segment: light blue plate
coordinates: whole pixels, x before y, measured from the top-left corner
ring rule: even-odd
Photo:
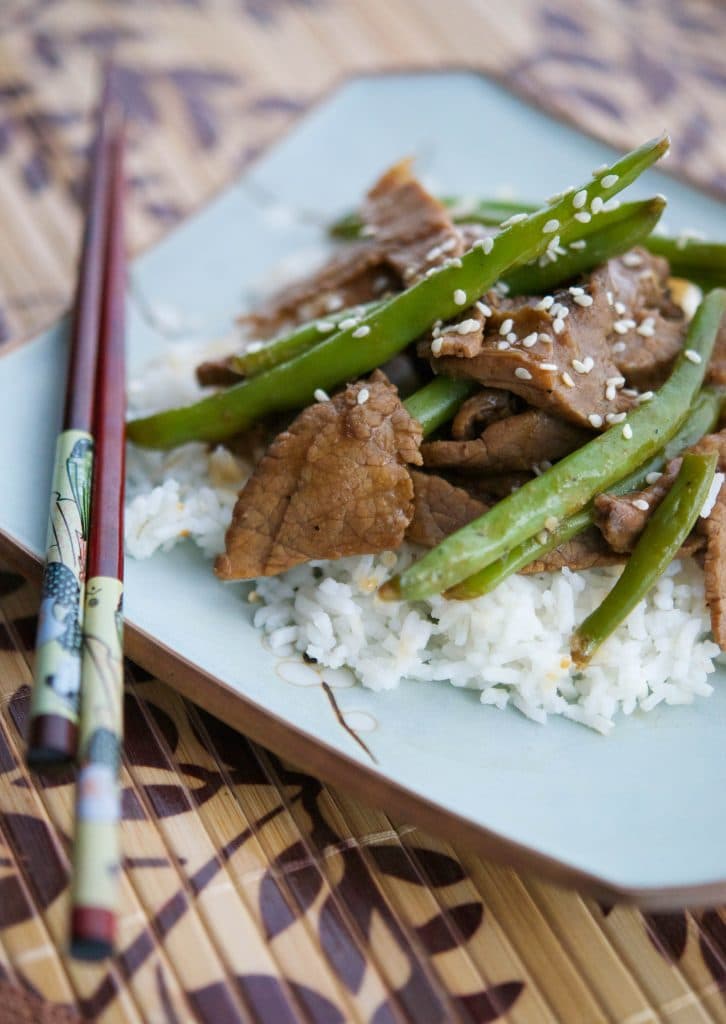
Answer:
[[[478,845],[494,857],[539,869],[608,896],[630,895],[653,907],[726,899],[726,755],[726,677],[719,672],[714,696],[691,707],[663,708],[624,720],[608,739],[562,719],[539,727],[517,713],[480,706],[476,695],[438,685],[412,684],[378,695],[358,687],[335,690],[338,706],[369,747],[371,757],[341,725],[322,687],[292,685],[251,625],[243,587],[219,585],[201,555],[191,545],[143,562],[128,561],[126,606],[130,653],[217,714],[301,764],[406,817]],[[479,76],[459,73],[398,76],[352,82],[318,109],[238,183],[133,266],[135,294],[144,298],[130,304],[130,360],[138,367],[166,340],[141,312],[143,304],[173,307],[211,332],[224,331],[241,307],[249,285],[295,250],[320,244],[322,222],[353,205],[384,167],[407,153],[417,156],[419,169],[434,185],[452,193],[494,195],[505,186],[524,198],[538,198],[585,179],[593,167],[613,157],[613,151],[542,115]],[[62,325],[0,359],[0,538],[26,564],[43,549],[53,441],[60,421],[60,385],[66,368],[66,333]],[[638,193],[666,192],[671,202],[666,219],[672,230],[688,226],[726,235],[723,206],[664,175],[652,172],[634,189]],[[306,212],[303,219],[284,216],[291,209]]]

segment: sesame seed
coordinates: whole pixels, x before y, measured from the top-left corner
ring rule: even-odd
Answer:
[[[609,385],[606,387],[605,394],[606,400],[610,401],[614,401],[616,397],[616,390],[613,385]]]
[[[645,337],[653,337],[655,333],[655,321],[653,317],[645,317],[637,328],[637,333]]]
[[[646,391],[637,396],[636,401],[639,404],[650,401],[654,398],[654,391]]]
[[[460,257],[453,257],[445,261],[445,267],[454,267],[458,269],[461,269],[463,265],[462,261]]]
[[[512,330],[513,324],[513,319],[507,317],[501,324],[499,330],[499,335],[505,336]]]
[[[577,373],[584,374],[588,372],[586,366],[584,362],[578,359],[572,359],[571,364],[574,369]]]
[[[626,417],[625,411],[620,413],[610,413],[606,415],[606,421],[610,424],[616,424],[620,423],[624,421]]]
[[[585,204],[587,200],[588,196],[587,191],[583,189],[575,193],[573,197],[573,207],[576,209],[581,209]]]
[[[502,281],[497,281],[494,286],[494,291],[499,295],[503,297],[507,296],[510,290],[509,286],[506,282]]]
[[[330,400],[329,396],[326,391],[321,388],[317,388],[314,392],[314,397],[317,402],[325,402]]]
[[[426,253],[424,257],[426,261],[430,261],[436,259],[441,256],[443,251],[440,245],[438,245],[433,247]]]
[[[366,388],[362,388],[357,395],[357,404],[361,405],[365,404],[368,400],[370,396],[370,391]]]
[[[433,355],[439,355],[442,349],[443,344],[443,340],[440,338],[436,338],[431,345],[431,350]]]
[[[586,290],[582,287],[576,286],[571,286],[568,290],[571,295],[576,296],[580,296],[584,294]]]
[[[327,312],[335,312],[343,308],[344,304],[343,298],[337,294],[330,294],[325,301],[325,307]]]
[[[559,520],[554,516],[548,516],[545,520],[544,526],[547,531],[552,532],[556,530],[559,524]]]
[[[516,343],[519,339],[517,333],[512,331],[506,335],[506,340],[512,344]]]
[[[574,381],[569,373],[566,371],[562,373],[562,379],[565,385],[572,388],[575,387]]]
[[[686,349],[684,352],[685,358],[691,362],[697,365],[702,364],[702,358],[699,353],[692,349]]]
[[[550,335],[545,333],[541,333],[537,336],[540,343],[547,344],[553,344],[553,340]]]
[[[543,545],[547,543],[549,539],[549,534],[546,528],[542,530],[535,536],[538,542]]]
[[[522,342],[523,346],[529,348],[533,347],[537,341],[537,332],[532,332],[523,339]]]
[[[339,322],[338,327],[342,330],[346,330],[350,328],[355,326],[358,322],[358,318],[354,317],[347,317]]]
[[[543,227],[542,231],[546,234],[549,234],[557,231],[560,226],[559,220],[553,218],[547,221]]]
[[[511,347],[508,341],[502,340],[497,343],[497,349],[501,351],[507,350]]]
[[[630,251],[623,256],[622,261],[624,265],[630,268],[636,268],[642,265],[642,259],[640,255]]]
[[[590,423],[593,427],[597,429],[603,426],[603,419],[601,415],[594,413],[588,414],[588,419]]]
[[[614,310],[619,316],[623,316],[627,311],[626,307],[621,301],[616,301],[614,304]]]
[[[553,372],[557,370],[558,368],[557,364],[544,362],[539,365],[542,370]]]
[[[611,173],[606,175],[601,179],[600,183],[602,187],[606,188],[610,188],[614,186],[617,182],[619,180],[619,176]]]
[[[431,278],[436,274],[442,269],[439,265],[431,268],[426,271],[424,276],[427,278]]]
[[[649,510],[650,506],[647,500],[641,498],[637,498],[632,500],[632,505],[639,510],[644,512]]]
[[[527,219],[528,214],[522,213],[516,213],[501,223],[500,227],[505,228],[520,222]]]
[[[367,336],[370,332],[370,327],[366,325],[362,325],[353,331],[353,337],[358,338]]]
[[[574,297],[574,302],[582,307],[590,307],[593,303],[593,298],[589,295],[580,295]]]
[[[570,249],[575,250],[584,250],[587,245],[586,241],[584,239],[580,239],[574,241],[570,243]]]
[[[622,394],[633,398],[637,398],[639,393],[638,393],[637,389],[631,388],[622,388]]]
[[[564,331],[565,327],[564,319],[561,317],[557,317],[553,322],[552,327],[555,334],[559,334]]]
[[[629,440],[632,439],[633,435],[632,427],[627,423],[623,426],[622,435],[625,440]]]
[[[612,353],[620,353],[626,350],[627,344],[622,341],[618,341],[612,345]]]
[[[593,215],[595,215],[602,211],[604,203],[603,199],[599,196],[595,196],[592,200],[590,206],[591,211]]]
[[[588,211],[581,210],[574,215],[574,219],[581,223],[586,224],[591,221],[591,215]]]
[[[613,197],[607,200],[606,200],[602,208],[602,212],[612,212],[620,207],[621,204],[619,199],[617,197]]]
[[[494,241],[492,237],[487,237],[482,240],[481,246],[484,253],[488,255],[493,250]]]
[[[517,367],[514,372],[516,377],[522,380],[532,380],[532,375],[526,368],[522,367]]]
[[[329,333],[335,329],[335,324],[332,322],[323,320],[317,322],[316,326],[317,330],[321,333]]]
[[[472,333],[475,331],[479,330],[480,326],[479,321],[473,318],[468,319],[463,321],[456,325],[451,331],[455,330],[460,335],[464,335]]]
[[[489,317],[492,315],[492,311],[490,307],[486,304],[480,301],[476,301],[475,305],[478,311],[485,317]]]
[[[652,485],[656,483],[660,479],[663,474],[657,471],[654,471],[647,474],[645,478],[647,484]]]
[[[613,304],[613,295],[612,291],[608,290],[606,292],[606,296],[608,304],[608,305],[612,306]]]
[[[595,177],[602,173],[604,171],[608,170],[608,164],[604,163],[595,168],[592,173],[592,176]]]
[[[551,295],[546,295],[536,304],[535,309],[539,311],[546,311],[550,309],[554,303],[554,297]]]
[[[616,333],[623,335],[627,333],[632,327],[635,327],[635,322],[630,319],[621,319],[614,322],[613,327]]]
[[[461,289],[456,289],[453,293],[453,300],[456,304],[461,306],[465,305],[467,300],[467,296],[465,291]]]
[[[457,243],[457,238],[451,237],[440,244],[440,248],[442,253],[448,252],[452,250],[456,247]]]
[[[618,375],[606,379],[606,384],[611,385],[617,388],[623,387],[625,383],[625,379],[622,375]]]

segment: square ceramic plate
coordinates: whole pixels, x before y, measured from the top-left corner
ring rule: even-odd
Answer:
[[[356,687],[334,691],[338,712],[320,684],[325,675],[300,662],[278,663],[251,625],[244,586],[220,586],[200,553],[189,544],[143,562],[128,561],[126,601],[128,653],[198,703],[300,765],[408,819],[475,845],[492,857],[545,872],[607,898],[632,897],[653,908],[726,899],[726,815],[720,813],[726,785],[726,674],[717,672],[715,695],[692,706],[663,708],[622,720],[608,739],[564,719],[537,726],[518,713],[481,706],[476,693],[434,684],[410,684],[381,695]],[[138,367],[167,341],[141,312],[143,304],[170,305],[211,333],[224,332],[243,304],[246,289],[293,251],[321,244],[320,226],[334,213],[350,208],[383,168],[404,154],[416,155],[419,170],[448,193],[491,194],[508,185],[521,197],[540,198],[588,176],[591,168],[613,158],[613,151],[544,116],[477,75],[456,73],[400,76],[354,81],[320,106],[246,176],[134,265],[134,293],[145,301],[130,301],[130,364]],[[53,443],[61,418],[58,382],[64,378],[68,334],[61,323],[45,335],[0,357],[0,541],[24,570],[36,567],[43,545]],[[726,221],[722,205],[658,173],[650,173],[634,191],[664,191],[669,197],[668,226],[710,229]]]

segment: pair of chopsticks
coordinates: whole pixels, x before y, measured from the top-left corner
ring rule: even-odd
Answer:
[[[118,834],[119,804],[118,778],[122,735],[123,656],[122,651],[123,521],[125,392],[124,345],[125,257],[123,223],[123,111],[113,89],[113,73],[106,75],[93,156],[86,224],[72,325],[64,423],[57,441],[37,639],[27,758],[29,767],[46,772],[77,759],[78,767],[72,885],[71,954],[86,959],[98,959],[112,952],[115,929],[116,886],[120,860]]]

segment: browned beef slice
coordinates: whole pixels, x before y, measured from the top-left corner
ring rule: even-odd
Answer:
[[[407,540],[432,548],[445,538],[487,511],[487,505],[468,494],[466,490],[455,486],[439,476],[413,470],[411,474],[414,490],[414,514],[406,534]]]
[[[204,361],[196,367],[196,375],[198,383],[202,386],[215,387],[228,387],[240,382],[242,376],[231,366],[231,360],[227,358],[219,361]]]
[[[599,566],[608,566],[622,563],[625,559],[623,555],[610,550],[597,528],[591,527],[547,554],[541,559],[529,564],[520,571],[524,575],[548,571],[558,571],[565,567],[573,570],[582,570]]]
[[[446,471],[446,477],[453,485],[464,488],[471,496],[491,505],[517,490],[534,477],[531,473],[477,474],[473,476],[468,476],[456,472]]]
[[[239,579],[276,574],[305,561],[381,551],[398,547],[413,514],[413,485],[406,465],[420,463],[421,426],[409,416],[386,377],[377,371],[368,382],[355,383],[329,401],[310,405],[273,443],[238,498],[225,541],[226,553],[216,558],[215,571],[221,579]],[[361,405],[358,398],[364,388],[370,395]]]
[[[552,310],[536,309],[539,300],[523,298],[504,302],[487,317],[476,306],[462,314],[460,324],[467,320],[484,320],[484,329],[464,334],[470,356],[446,355],[448,338],[461,336],[450,326],[441,329],[440,339],[430,339],[420,345],[420,354],[430,357],[435,372],[454,377],[472,378],[485,386],[511,391],[531,405],[586,428],[592,428],[591,415],[602,417],[602,426],[607,428],[606,416],[628,410],[634,400],[623,393],[621,386],[624,382],[610,355],[607,337],[611,320],[611,312],[606,296],[598,291],[589,307],[581,305],[567,289],[554,294],[554,301],[568,311],[565,317],[552,316]]]
[[[682,310],[671,299],[667,284],[669,269],[667,261],[639,247],[620,257],[611,259],[591,275],[590,287],[594,298],[604,296],[609,308],[611,323],[608,331],[612,360],[630,385],[643,390],[660,387],[668,375],[674,360],[681,348],[685,331],[685,318]]]
[[[435,441],[423,443],[421,450],[427,468],[450,468],[465,473],[498,473],[527,471],[545,461],[555,461],[585,443],[590,435],[580,428],[537,409],[533,409],[489,424],[478,439],[461,441]]]
[[[657,481],[642,490],[619,496],[606,493],[599,495],[595,500],[595,512],[594,521],[605,539],[614,550],[620,552],[628,552],[632,550],[644,528],[650,515],[667,494],[680,469],[682,459],[677,458],[670,461],[663,474]],[[648,508],[637,508],[636,502],[647,502]]]
[[[723,488],[708,518],[699,521],[699,527],[705,535],[707,544],[704,562],[705,592],[710,614],[712,635],[722,649],[726,651],[726,498]]]
[[[505,391],[492,389],[483,389],[462,403],[451,424],[451,435],[456,440],[468,440],[478,437],[487,426],[496,421],[513,415],[521,403],[514,395]]]
[[[706,383],[715,387],[726,388],[726,319],[724,319],[721,324],[716,340],[712,357],[709,363],[706,378]]]

